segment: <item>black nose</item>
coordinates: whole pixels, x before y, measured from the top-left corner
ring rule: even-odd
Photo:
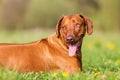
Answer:
[[[70,35],[66,37],[67,42],[73,42],[74,41],[74,37]]]

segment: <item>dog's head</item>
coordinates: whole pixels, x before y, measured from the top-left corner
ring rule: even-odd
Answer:
[[[82,43],[82,39],[86,32],[86,30],[89,35],[92,34],[93,30],[93,25],[91,20],[85,16],[81,14],[77,14],[75,15],[63,16],[58,22],[56,27],[56,31],[57,37],[62,39],[69,48],[69,55],[72,56],[73,56],[77,49],[80,45]]]

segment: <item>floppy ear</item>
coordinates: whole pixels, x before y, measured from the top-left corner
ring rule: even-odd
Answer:
[[[80,14],[80,18],[81,17],[84,19],[85,23],[85,24],[87,27],[87,32],[90,36],[93,32],[93,24],[91,20],[87,17],[82,14]]]
[[[60,36],[60,29],[61,23],[63,19],[63,16],[57,23],[56,28],[56,33],[58,39]]]

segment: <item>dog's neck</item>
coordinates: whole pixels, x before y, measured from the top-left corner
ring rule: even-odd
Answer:
[[[56,34],[57,33],[54,33],[48,37],[48,43],[49,41],[51,45],[52,44],[57,45],[54,47],[62,49],[67,52],[68,52],[69,48],[69,46],[66,42],[65,44],[65,41],[61,39],[61,37],[58,38]],[[76,52],[76,54],[81,53],[81,50],[82,42],[84,35],[81,40],[81,43]]]
[[[68,49],[67,45],[65,45],[64,41],[57,37],[56,33],[54,33],[48,37],[48,42],[49,40],[50,44],[54,44],[58,47],[60,47],[64,49],[66,52]]]

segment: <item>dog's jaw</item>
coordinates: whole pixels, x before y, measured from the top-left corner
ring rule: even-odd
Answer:
[[[79,38],[79,39],[76,43],[72,44],[66,42],[64,38],[60,36],[59,38],[61,38],[61,40],[68,50],[68,54],[70,57],[75,56],[77,51],[80,50],[81,46],[82,46],[82,42],[84,35],[81,35]]]
[[[71,57],[75,55],[77,50],[80,50],[77,48],[81,47],[83,38],[81,37],[77,43],[72,45],[70,43],[69,46],[69,50],[68,53],[70,57],[71,55]]]

